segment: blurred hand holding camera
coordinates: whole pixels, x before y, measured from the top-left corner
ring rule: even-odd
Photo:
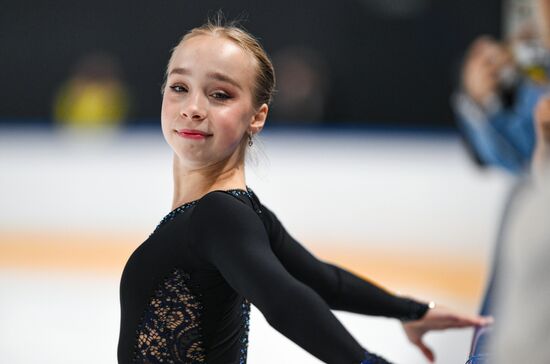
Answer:
[[[537,104],[535,110],[535,122],[537,138],[537,144],[545,145],[547,148],[550,143],[550,95],[546,95],[546,96],[540,99]]]
[[[542,175],[548,171],[550,163],[550,95],[547,95],[538,101],[534,112],[536,136],[536,145],[533,159],[532,168],[533,173],[538,180]]]
[[[483,36],[476,39],[470,48],[466,57],[462,74],[462,84],[467,94],[480,106],[485,107],[492,99],[497,96],[500,88],[510,70],[514,70],[514,63],[512,55],[502,44],[487,36]]]

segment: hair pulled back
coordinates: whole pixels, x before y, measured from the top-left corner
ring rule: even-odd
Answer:
[[[256,65],[256,72],[253,93],[253,101],[255,106],[258,107],[264,104],[270,105],[275,89],[275,74],[272,62],[257,38],[247,31],[235,21],[226,21],[222,14],[218,13],[214,19],[210,18],[206,23],[198,27],[192,29],[183,36],[178,45],[187,40],[197,36],[206,35],[225,38],[231,40],[254,58]],[[177,47],[172,50],[172,54]]]

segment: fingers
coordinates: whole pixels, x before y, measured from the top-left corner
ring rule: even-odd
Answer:
[[[537,136],[540,141],[546,142],[550,142],[550,96],[548,95],[539,100],[536,105],[535,110],[535,119],[537,132]]]
[[[541,140],[546,141],[544,142],[550,143],[550,120],[540,124],[539,128],[541,136],[540,134],[540,136]]]
[[[465,326],[485,326],[491,323],[492,322],[492,318],[483,317],[479,316],[476,316],[472,317],[461,317],[457,318],[457,322],[464,325]]]
[[[474,57],[478,56],[480,52],[481,52],[485,49],[492,44],[496,43],[496,42],[492,37],[485,35],[477,38],[476,39],[472,44],[468,52],[468,57]]]
[[[484,316],[479,318],[480,321],[479,326],[485,326],[492,325],[494,322],[494,318],[491,316]]]
[[[492,324],[494,320],[492,317],[475,316],[455,315],[447,322],[449,326],[446,328],[460,328],[476,326],[486,326]]]
[[[535,118],[539,121],[546,120],[550,119],[550,95],[544,95],[546,96],[540,98],[535,107]]]
[[[465,60],[462,75],[463,86],[470,97],[479,104],[483,105],[487,99],[496,93],[499,83],[500,75],[503,68],[512,64],[512,58],[510,53],[500,44],[491,38],[485,37],[480,37],[472,45]]]
[[[488,316],[468,315],[459,314],[438,304],[435,308],[431,309],[419,320],[405,323],[403,323],[403,327],[409,340],[421,350],[423,354],[430,362],[434,362],[435,356],[432,350],[424,344],[422,337],[428,332],[434,330],[442,330],[456,328],[462,328],[476,326],[485,326],[493,323],[493,318]]]
[[[500,71],[506,66],[512,64],[512,57],[510,53],[505,48],[505,47],[495,42],[487,45],[479,55],[479,59],[480,67],[484,69],[487,74],[496,79],[498,79]]]
[[[504,61],[508,59],[508,53],[502,45],[491,38],[484,37],[477,40],[474,43],[471,50],[468,55],[467,59],[474,62],[478,62],[482,65],[488,67],[492,67],[501,65]]]
[[[544,40],[547,47],[550,47],[550,41],[549,37],[550,33],[550,0],[539,0],[538,3],[539,8],[540,20],[539,25],[541,29],[539,29],[539,33],[542,35]]]
[[[546,95],[537,102],[534,113],[536,134],[536,144],[532,162],[532,170],[536,180],[540,180],[541,176],[546,174],[550,165],[550,95]]]
[[[428,360],[433,363],[435,360],[435,356],[432,350],[425,345],[424,342],[421,341],[417,343],[417,345],[421,351]]]
[[[490,324],[494,321],[492,317],[486,317],[475,315],[464,315],[456,313],[442,306],[439,306],[434,309],[430,310],[423,321],[423,327],[432,330],[442,330],[452,328],[462,328],[476,326],[485,326]]]

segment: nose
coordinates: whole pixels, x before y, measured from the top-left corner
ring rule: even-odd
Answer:
[[[197,121],[203,120],[206,116],[206,108],[204,104],[204,101],[201,95],[195,94],[189,94],[181,104],[180,115],[181,117]]]

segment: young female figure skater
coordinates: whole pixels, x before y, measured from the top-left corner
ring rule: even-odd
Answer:
[[[401,319],[407,336],[432,361],[433,355],[420,339],[429,330],[487,324],[485,318],[461,316],[440,307],[432,308],[427,304],[396,296],[341,268],[318,260],[288,234],[277,218],[245,184],[244,153],[263,127],[267,117],[275,80],[272,64],[257,40],[247,32],[235,26],[208,23],[187,33],[173,52],[167,68],[162,107],[162,132],[174,152],[173,167],[174,186],[173,211],[164,217],[150,237],[136,249],[127,262],[121,280],[121,326],[118,350],[118,363],[179,363],[246,364],[250,305],[254,304],[274,328],[324,362],[334,364],[388,363],[361,346],[334,316],[331,309],[371,315],[380,315]]]

